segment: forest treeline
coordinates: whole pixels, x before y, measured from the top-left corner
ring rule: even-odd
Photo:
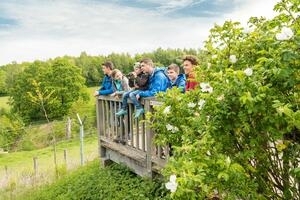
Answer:
[[[190,54],[200,56],[202,50],[190,49],[165,49],[159,48],[152,52],[132,55],[125,53],[112,53],[106,56],[102,55],[94,56],[89,55],[85,52],[82,52],[79,57],[69,56],[58,57],[45,61],[41,61],[37,60],[33,62],[24,62],[20,63],[14,62],[1,66],[0,67],[0,96],[6,96],[10,94],[10,89],[14,86],[15,82],[18,78],[18,75],[24,71],[28,67],[41,64],[47,66],[51,66],[58,59],[65,59],[73,65],[77,67],[81,70],[81,74],[85,80],[84,84],[88,87],[97,86],[99,82],[103,76],[101,69],[101,65],[104,61],[108,60],[112,61],[115,65],[115,67],[126,73],[132,70],[134,63],[144,57],[148,57],[155,61],[156,66],[166,66],[172,63],[181,64],[181,60],[182,56],[186,54]]]

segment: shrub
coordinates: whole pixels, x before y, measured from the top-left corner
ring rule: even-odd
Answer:
[[[175,90],[171,90],[159,97],[164,102],[162,106],[155,108],[156,112],[147,116],[148,120],[153,123],[152,127],[156,132],[156,142],[163,145],[171,143],[173,151],[173,155],[163,173],[167,178],[172,175],[176,175],[175,190],[172,194],[173,199],[202,199],[216,197],[223,199],[300,199],[299,186],[300,113],[299,109],[300,97],[300,65],[299,44],[300,40],[299,1],[287,0],[278,3],[274,8],[280,14],[270,21],[263,18],[251,18],[248,24],[251,30],[247,31],[237,22],[226,21],[222,26],[217,25],[213,28],[205,46],[208,57],[200,65],[197,71],[200,89],[182,94]]]
[[[151,200],[168,199],[166,191],[161,182],[153,182],[148,179],[144,179],[134,174],[123,166],[115,164],[106,168],[99,167],[99,161],[97,160],[83,167],[69,175],[65,175],[64,178],[59,180],[53,184],[45,187],[45,186],[35,191],[31,191],[17,198],[20,199],[28,199],[32,200],[36,199],[40,200],[57,199],[91,199],[89,200],[98,199],[110,199],[121,200],[130,199],[143,200],[147,199]]]

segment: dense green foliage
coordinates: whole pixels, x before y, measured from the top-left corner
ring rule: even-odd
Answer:
[[[172,143],[173,155],[164,171],[164,176],[176,175],[176,185],[173,180],[173,189],[172,198],[177,199],[202,199],[209,197],[217,196],[222,199],[300,199],[300,110],[300,54],[299,50],[300,38],[300,32],[299,1],[291,0],[283,0],[276,5],[274,9],[280,13],[274,19],[268,20],[261,18],[250,18],[249,25],[251,30],[244,28],[237,22],[226,21],[222,26],[217,25],[212,29],[206,44],[208,56],[200,65],[197,71],[200,86],[197,90],[183,94],[175,90],[171,90],[160,96],[165,105],[156,108],[156,112],[148,116],[153,128],[157,133],[156,142],[162,144]]]
[[[29,121],[45,119],[46,114],[49,119],[59,118],[64,116],[68,113],[74,102],[80,99],[89,99],[84,83],[84,79],[81,75],[81,70],[66,59],[56,59],[51,63],[35,62],[20,73],[9,93],[11,99],[12,111],[19,114],[25,121]]]
[[[158,180],[154,182],[150,180],[139,177],[134,174],[126,168],[116,164],[106,168],[99,167],[99,161],[97,160],[71,173],[72,174],[67,175],[51,185],[45,186],[34,191],[31,191],[17,199],[27,200],[50,200],[48,199],[56,200],[60,199],[64,200],[77,199],[81,199],[100,200],[98,199],[108,200],[112,199],[117,200],[133,199],[138,200],[143,200],[168,199],[166,191],[163,184]]]
[[[0,95],[7,95],[9,91],[9,89],[13,87],[19,73],[20,73],[30,64],[26,63],[19,64],[15,63],[11,63],[13,64],[8,64],[4,66],[0,67]]]

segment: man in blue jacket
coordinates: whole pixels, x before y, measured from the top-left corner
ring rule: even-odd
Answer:
[[[104,78],[101,84],[100,89],[95,91],[94,96],[105,95],[109,95],[113,93],[114,92],[113,87],[113,81],[111,77],[112,70],[114,69],[114,66],[112,62],[108,61],[102,64],[102,70],[104,74]]]
[[[155,68],[154,64],[152,60],[148,58],[145,58],[141,60],[140,64],[141,68],[144,73],[148,73],[150,76],[148,84],[148,88],[147,90],[143,90],[136,94],[137,93],[133,93],[128,97],[132,100],[136,107],[136,111],[134,117],[135,118],[139,118],[144,112],[143,106],[141,104],[138,100],[142,97],[150,97],[154,96],[159,92],[165,92],[169,86],[170,84],[169,78],[168,78],[163,69]]]

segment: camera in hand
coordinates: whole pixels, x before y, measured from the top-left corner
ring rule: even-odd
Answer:
[[[136,82],[136,78],[134,73],[132,72],[131,72],[125,76],[128,78],[129,83],[129,87],[133,88],[134,87],[135,87]]]

